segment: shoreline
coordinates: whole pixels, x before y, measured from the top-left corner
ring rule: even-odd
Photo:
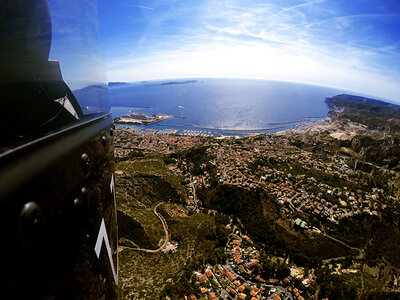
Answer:
[[[322,117],[309,117],[302,119],[298,120],[283,122],[276,122],[266,123],[269,125],[280,125],[289,124],[298,123],[311,122],[315,120],[316,119],[325,119]]]
[[[160,127],[175,129],[181,131],[192,130],[184,127],[191,127],[195,130],[202,131],[206,130],[213,131],[218,131],[219,136],[244,136],[266,134],[282,135],[292,132],[297,132],[306,130],[332,118],[328,115],[325,117],[309,117],[299,120],[283,122],[272,122],[266,124],[273,125],[284,125],[282,126],[276,126],[261,128],[243,129],[225,128],[221,128],[202,126],[190,123],[178,124],[166,124],[158,123],[164,120],[175,117],[183,119],[186,118],[183,116],[155,114],[154,113],[151,119],[144,120],[131,118],[130,116],[125,116],[113,119],[116,125],[136,125],[145,126],[153,124]],[[291,124],[295,124],[293,128],[289,128]],[[180,131],[175,134],[180,136]],[[269,132],[274,130],[276,132]]]
[[[154,124],[158,126],[174,128],[181,128],[183,129],[187,126],[195,129],[204,130],[218,131],[224,134],[240,134],[244,135],[249,133],[260,134],[273,134],[280,133],[287,130],[293,130],[300,126],[304,125],[308,127],[309,123],[313,123],[329,118],[329,114],[324,117],[308,116],[301,119],[281,122],[269,122],[264,124],[272,126],[261,128],[242,129],[206,126],[198,125],[193,123],[175,124],[162,124],[162,121],[169,118],[174,118],[185,119],[185,116],[179,115],[170,115],[156,114],[152,113],[153,117],[149,117],[148,119],[136,119],[129,116],[122,116],[114,119],[115,124],[140,125],[149,125]],[[117,107],[126,107],[151,108],[146,106],[133,106],[114,106]]]
[[[237,132],[247,132],[252,133],[252,132],[256,133],[256,132],[272,130],[277,129],[285,128],[287,126],[282,126],[266,128],[254,129],[240,129],[226,128],[222,128],[208,127],[198,126],[194,124],[185,123],[184,126],[190,126],[197,129],[216,130],[224,132],[224,131]]]

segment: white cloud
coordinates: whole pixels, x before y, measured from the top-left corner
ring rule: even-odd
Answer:
[[[331,16],[336,13],[330,6],[320,6],[321,0],[304,2],[297,5],[284,8],[278,6],[261,4],[252,6],[240,5],[241,1],[213,2],[197,7],[196,19],[191,21],[198,27],[183,28],[180,32],[174,32],[154,43],[154,47],[149,46],[146,53],[135,52],[136,57],[114,58],[109,65],[109,81],[129,81],[185,77],[247,77],[275,79],[308,83],[334,87],[396,100],[400,100],[400,71],[392,66],[381,64],[382,52],[389,57],[398,57],[399,48],[389,45],[378,48],[368,47],[369,40],[357,36],[347,37],[344,33],[332,31],[332,37],[328,35],[330,25],[342,28],[350,27],[352,21],[369,16]],[[333,36],[339,34],[342,40],[335,40]],[[376,19],[378,15],[372,14],[372,18]],[[326,13],[328,17],[320,17]],[[161,27],[163,22],[157,21]],[[316,33],[315,28],[322,31]],[[183,15],[185,10],[181,8]]]

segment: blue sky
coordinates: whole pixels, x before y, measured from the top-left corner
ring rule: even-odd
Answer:
[[[301,82],[334,87],[385,98],[400,102],[400,2],[396,0],[339,0],[331,1],[315,0],[311,1],[297,0],[246,1],[224,0],[185,1],[163,0],[99,0],[99,10],[109,81],[136,81],[156,79],[198,77],[240,77],[261,78]]]

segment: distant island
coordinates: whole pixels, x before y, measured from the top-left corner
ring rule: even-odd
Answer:
[[[110,87],[116,87],[129,85],[129,83],[125,82],[109,82],[108,85]]]
[[[141,81],[140,84],[144,86],[163,86],[170,85],[187,84],[199,82],[196,80],[187,80],[185,81],[172,81],[160,83],[146,84],[149,81]],[[112,88],[113,87],[117,87],[126,86],[130,84],[131,83],[125,82],[108,82],[108,87]]]
[[[162,86],[169,85],[186,84],[199,82],[196,80],[189,80],[187,81],[172,81],[163,83],[147,84],[144,86]]]

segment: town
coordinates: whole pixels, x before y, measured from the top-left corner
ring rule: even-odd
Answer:
[[[239,299],[243,300],[248,299],[254,300],[265,299],[272,299],[276,300],[283,299],[303,299],[302,292],[291,284],[291,278],[300,278],[306,287],[316,279],[313,275],[304,276],[304,271],[296,268],[292,268],[289,275],[281,280],[274,278],[264,279],[258,274],[256,275],[252,272],[258,267],[259,263],[260,251],[255,248],[253,242],[247,235],[243,235],[235,225],[231,229],[231,224],[227,224],[226,228],[231,230],[227,244],[225,249],[228,259],[225,265],[218,264],[215,266],[206,265],[203,272],[194,271],[196,278],[196,285],[199,285],[201,293],[208,296],[209,299]],[[191,295],[187,299],[196,300],[197,296]]]
[[[150,153],[168,154],[174,152],[180,152],[198,146],[207,147],[207,154],[215,158],[200,166],[206,170],[208,164],[216,168],[217,172],[214,176],[222,183],[251,189],[262,188],[274,195],[282,208],[282,213],[301,212],[307,214],[319,215],[335,223],[342,218],[363,213],[378,215],[378,211],[385,207],[385,198],[395,201],[399,199],[391,195],[386,195],[382,189],[373,188],[369,191],[358,189],[354,190],[344,186],[332,186],[317,181],[314,177],[301,174],[295,174],[295,170],[283,170],[259,164],[254,166],[259,160],[267,156],[269,161],[273,160],[276,166],[295,161],[304,168],[321,170],[347,180],[355,171],[347,165],[344,156],[335,156],[328,162],[322,162],[312,158],[312,153],[300,150],[290,144],[286,138],[266,134],[262,140],[256,137],[240,139],[238,143],[222,139],[201,139],[197,137],[188,137],[175,135],[168,131],[156,135],[151,130],[140,134],[131,127],[125,127],[116,141],[116,158],[133,149],[146,151]],[[208,187],[212,176],[206,171],[199,175],[191,177],[190,173],[184,171],[190,169],[190,167],[182,169],[175,167],[172,172],[185,175],[187,181],[193,180],[196,188]],[[175,159],[175,165],[186,166],[186,162]],[[130,141],[125,143],[126,139],[134,133],[136,134]],[[389,176],[395,176],[395,171],[387,171]],[[119,142],[124,146],[118,147]]]
[[[199,293],[186,295],[186,299],[306,299],[315,298],[315,288],[318,277],[317,268],[328,268],[332,274],[363,274],[363,261],[365,257],[365,249],[334,237],[327,230],[328,224],[337,225],[343,220],[361,215],[380,217],[387,204],[399,201],[399,193],[388,192],[388,187],[371,185],[372,170],[360,171],[350,157],[339,152],[326,158],[298,147],[292,137],[281,134],[266,134],[244,137],[209,137],[198,134],[181,135],[171,128],[159,131],[118,125],[115,138],[115,153],[116,159],[163,155],[171,174],[182,177],[187,191],[186,208],[193,213],[213,212],[204,208],[198,194],[203,190],[207,190],[216,184],[229,186],[268,193],[279,208],[279,219],[292,231],[305,235],[327,239],[354,254],[353,259],[340,255],[319,261],[319,267],[308,268],[298,265],[287,255],[266,253],[259,243],[254,243],[244,226],[231,221],[225,228],[230,231],[225,248],[226,263],[213,265],[207,264],[193,272],[196,279],[193,283]],[[396,177],[396,172],[382,168],[374,168],[374,176],[384,177],[389,182]],[[398,290],[399,273],[392,273],[390,289]],[[270,266],[271,272],[265,272],[266,265]],[[196,156],[196,151],[200,151],[200,156]]]

